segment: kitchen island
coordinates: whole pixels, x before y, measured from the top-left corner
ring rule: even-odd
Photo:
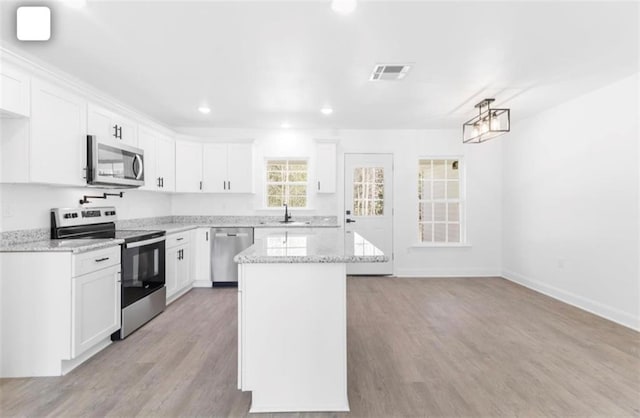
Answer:
[[[349,411],[347,384],[346,263],[371,262],[387,262],[389,257],[358,233],[346,233],[340,229],[311,233],[281,232],[267,235],[233,258],[239,265],[238,302],[238,389],[252,392],[251,412]]]

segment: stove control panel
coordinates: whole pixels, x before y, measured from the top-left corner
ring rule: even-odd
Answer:
[[[59,227],[83,225],[112,222],[117,221],[116,210],[114,207],[92,207],[90,208],[55,208],[51,210],[52,223],[52,227]]]

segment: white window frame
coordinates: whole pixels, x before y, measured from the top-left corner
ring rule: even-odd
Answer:
[[[468,240],[467,231],[467,218],[466,213],[467,209],[466,188],[467,179],[466,178],[466,162],[463,155],[424,155],[418,157],[416,161],[416,169],[415,178],[417,183],[418,181],[421,160],[457,160],[459,165],[458,169],[459,173],[458,177],[459,181],[459,199],[433,199],[433,196],[430,200],[419,199],[418,192],[418,187],[415,188],[416,192],[415,216],[416,224],[416,236],[419,236],[420,221],[419,218],[419,206],[421,202],[433,202],[448,203],[455,202],[459,204],[459,208],[460,242],[440,242],[418,241],[413,247],[470,247],[471,245]],[[448,234],[448,227],[445,232]]]
[[[305,197],[306,205],[303,207],[290,207],[291,209],[300,210],[310,210],[310,204],[309,200],[310,196],[309,190],[310,174],[309,157],[285,157],[279,156],[277,157],[265,157],[263,167],[264,171],[263,173],[264,187],[263,207],[267,210],[281,210],[281,207],[272,207],[268,206],[269,198],[268,190],[270,185],[279,184],[299,185],[303,185],[306,187],[305,192]],[[305,161],[307,168],[307,178],[306,182],[283,182],[274,183],[268,181],[268,164],[272,161]]]

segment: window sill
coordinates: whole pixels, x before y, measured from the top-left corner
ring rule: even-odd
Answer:
[[[470,248],[473,246],[469,241],[464,243],[417,243],[413,244],[410,248]]]

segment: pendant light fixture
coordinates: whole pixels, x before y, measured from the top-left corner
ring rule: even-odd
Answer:
[[[463,143],[481,143],[501,135],[510,131],[510,109],[493,109],[489,106],[496,99],[492,98],[486,98],[474,106],[478,109],[478,115],[463,124]]]

